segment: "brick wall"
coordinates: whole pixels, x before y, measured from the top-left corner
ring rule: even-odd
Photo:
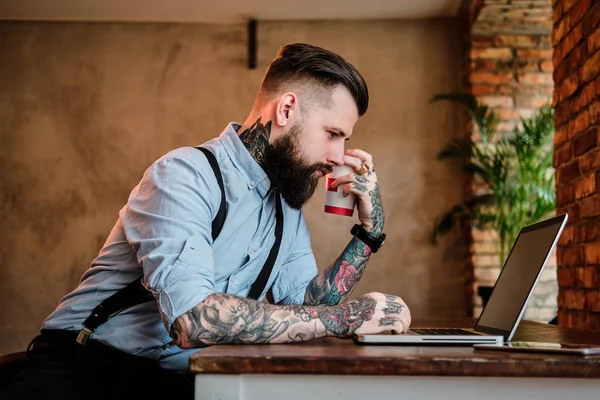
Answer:
[[[521,117],[530,117],[536,109],[549,102],[554,91],[551,35],[552,25],[552,14],[551,1],[488,0],[474,2],[471,11],[477,14],[469,17],[472,27],[468,47],[468,83],[471,93],[495,110],[501,118],[499,135],[510,135]],[[473,267],[473,315],[478,316],[481,310],[481,300],[476,294],[477,286],[494,284],[500,271],[495,232],[472,230],[471,259]],[[557,303],[556,263],[553,258],[546,269],[525,314],[526,319],[547,322],[556,315]],[[482,189],[475,184],[470,187],[471,192]]]
[[[570,220],[558,245],[559,324],[563,325],[600,331],[600,232],[600,134],[599,128],[600,122],[600,3],[588,0],[572,1],[553,0],[553,23],[552,42],[554,49],[553,57],[555,90],[553,100],[556,130],[554,142],[557,192],[557,204],[559,212],[568,212]]]

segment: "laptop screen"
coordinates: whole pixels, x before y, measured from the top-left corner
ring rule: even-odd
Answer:
[[[514,244],[497,281],[491,296],[478,321],[475,329],[486,332],[490,330],[481,327],[485,327],[514,334],[513,329],[516,325],[527,300],[554,246],[566,220],[566,214],[523,228]]]

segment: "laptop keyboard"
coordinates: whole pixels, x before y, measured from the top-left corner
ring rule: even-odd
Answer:
[[[473,335],[476,333],[464,329],[448,328],[419,328],[415,329],[411,329],[412,332],[422,335]]]

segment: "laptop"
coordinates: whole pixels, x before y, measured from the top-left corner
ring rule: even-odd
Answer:
[[[474,327],[456,328],[412,328],[407,332],[402,334],[380,333],[382,334],[355,335],[354,340],[359,344],[434,345],[461,345],[486,344],[501,345],[512,340],[514,334],[522,317],[529,299],[545,265],[555,247],[568,219],[568,214],[563,214],[522,228],[508,256],[487,304],[482,311]]]

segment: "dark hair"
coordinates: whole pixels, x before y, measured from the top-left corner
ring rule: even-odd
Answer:
[[[340,84],[344,85],[354,98],[360,117],[366,113],[368,106],[369,98],[367,85],[363,78],[356,68],[340,56],[333,52],[316,46],[301,43],[287,44],[280,48],[275,58],[270,65],[264,77],[261,90],[271,93],[277,93],[285,82],[298,82],[309,81],[325,88],[331,88]]]

